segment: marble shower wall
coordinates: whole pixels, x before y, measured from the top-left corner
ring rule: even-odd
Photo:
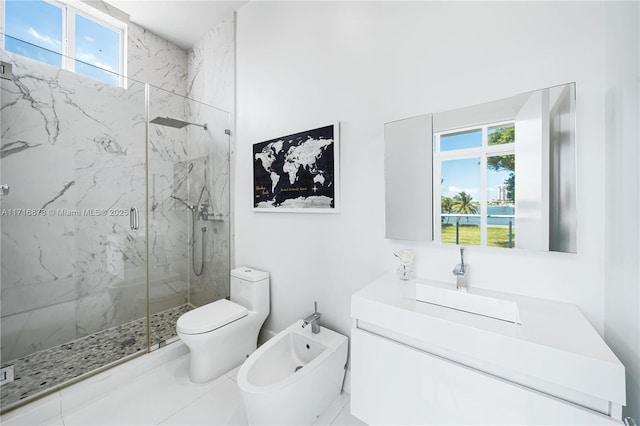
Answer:
[[[123,90],[19,56],[3,52],[3,60],[13,62],[18,84],[2,80],[2,158],[0,174],[3,182],[11,184],[11,195],[3,199],[2,208],[62,209],[71,213],[87,209],[127,209],[137,205],[141,214],[140,231],[130,231],[128,216],[98,216],[63,214],[40,216],[2,216],[0,222],[2,235],[1,308],[2,346],[0,356],[3,362],[142,317],[146,314],[144,219],[146,173],[145,166],[144,85],[133,80],[147,82],[162,89],[150,88],[150,117],[162,116],[209,124],[208,132],[192,126],[180,130],[150,124],[149,177],[150,304],[153,313],[190,301],[199,306],[229,294],[230,223],[229,182],[230,139],[224,132],[233,120],[223,111],[185,99],[183,95],[233,111],[233,54],[234,23],[232,17],[210,32],[188,52],[130,22],[128,33],[128,89]],[[171,195],[196,204],[201,193],[206,195],[211,211],[224,220],[195,223],[197,230],[206,225],[207,247],[205,273],[200,277],[193,276],[189,247],[191,212]],[[195,253],[199,261],[200,246]]]
[[[235,23],[232,15],[196,43],[189,53],[188,70],[188,96],[224,110],[219,110],[191,101],[188,106],[189,114],[193,122],[207,122],[209,126],[208,133],[198,132],[198,128],[189,128],[189,156],[190,160],[189,197],[192,202],[197,202],[204,187],[210,209],[220,220],[203,222],[199,220],[196,228],[197,239],[201,237],[200,227],[207,226],[206,238],[207,247],[205,272],[199,277],[190,271],[190,300],[194,305],[199,306],[229,295],[229,277],[232,249],[231,180],[232,138],[224,133],[225,128],[231,130],[233,136],[232,117],[227,111],[234,111],[234,43]],[[196,260],[201,259],[200,240],[196,244]]]
[[[169,93],[175,93],[183,96],[187,95],[187,68],[188,52],[135,24],[129,22],[128,31],[128,77],[137,81],[145,82],[157,87],[162,88]]]
[[[188,302],[189,233],[188,222],[191,213],[171,195],[184,199],[187,197],[187,175],[184,165],[187,155],[187,130],[149,124],[149,236],[150,306],[151,314]],[[184,96],[187,92],[187,51],[180,48],[137,25],[130,23],[128,34],[128,72],[130,77],[150,83],[149,104],[150,119],[157,117],[169,117],[183,120],[187,118]]]
[[[105,84],[16,55],[2,51],[3,60],[14,64],[15,81],[2,80],[2,154],[1,171],[2,181],[11,184],[11,195],[2,199],[2,209],[38,209],[48,213],[44,216],[28,216],[25,212],[1,216],[2,247],[1,294],[2,362],[142,317],[146,314],[146,254],[144,233],[146,172],[145,163],[145,101],[144,84],[130,81],[127,90]],[[152,140],[150,170],[158,190],[149,201],[162,207],[150,213],[152,293],[158,295],[155,307],[175,306],[187,300],[187,246],[186,217],[168,198],[175,188],[185,188],[186,171],[179,172],[186,158],[186,135],[175,137],[161,130]],[[159,92],[151,101],[156,110],[172,115],[185,115],[185,99],[171,92],[186,94],[187,52],[130,23],[129,30],[129,74],[171,90]],[[113,215],[127,211],[136,205],[141,213],[140,231],[130,231],[128,216],[96,216],[86,213],[90,209],[112,209]]]
[[[190,158],[188,162],[189,201],[195,205],[207,204],[209,213],[208,220],[200,216],[196,218],[194,254],[196,271],[199,271],[203,255],[202,239],[204,234],[205,241],[204,272],[197,277],[194,270],[190,269],[190,302],[196,306],[201,306],[229,295],[229,220],[230,216],[229,195],[229,166],[228,137],[225,132],[229,125],[229,116],[226,112],[195,102],[189,102],[189,109],[192,120],[197,123],[207,123],[207,130],[197,127],[189,127],[189,146]],[[207,232],[202,232],[203,227]]]
[[[25,58],[4,52],[3,60],[13,63],[14,81],[2,80],[2,180],[11,185],[11,194],[2,199],[2,262],[1,277],[2,329],[1,356],[4,361],[59,344],[102,328],[107,324],[119,324],[140,316],[135,294],[130,304],[119,304],[108,290],[137,275],[146,262],[144,232],[130,230],[128,212],[131,205],[144,209],[145,161],[144,84],[131,82],[126,90],[93,80]],[[18,209],[35,209],[35,215]],[[96,209],[106,210],[107,214],[95,213]]]
[[[188,186],[188,173],[184,165],[187,159],[187,130],[149,123],[149,188],[149,232],[150,256],[149,260],[150,282],[150,309],[153,314],[188,302],[189,269],[189,243],[190,233],[189,222],[191,213],[184,204],[176,199],[187,200]],[[186,120],[185,97],[154,87],[150,87],[149,100],[150,121],[157,117],[168,117],[180,120]]]

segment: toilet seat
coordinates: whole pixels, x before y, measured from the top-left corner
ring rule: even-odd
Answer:
[[[230,323],[248,315],[247,308],[226,299],[222,299],[215,302],[199,307],[184,314],[177,320],[176,329],[179,333],[188,334],[199,334],[208,332],[224,326]]]

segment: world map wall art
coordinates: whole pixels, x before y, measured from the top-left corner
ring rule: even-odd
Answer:
[[[339,154],[339,123],[329,125],[253,144],[254,198],[254,211],[279,212],[338,213]]]

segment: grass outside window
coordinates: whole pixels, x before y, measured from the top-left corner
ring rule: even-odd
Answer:
[[[509,228],[506,226],[493,226],[489,225],[487,228],[487,246],[492,247],[498,247],[509,248]],[[480,245],[480,227],[477,225],[471,225],[459,224],[459,244],[464,245]],[[456,224],[442,224],[441,233],[441,241],[445,243],[456,244]],[[512,246],[515,247],[515,225],[512,229]]]

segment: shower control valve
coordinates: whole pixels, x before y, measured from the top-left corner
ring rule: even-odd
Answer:
[[[224,220],[222,214],[216,214],[213,212],[209,211],[209,204],[207,203],[203,203],[201,204],[200,204],[198,209],[199,213],[199,217],[201,220],[208,221],[220,221]]]

